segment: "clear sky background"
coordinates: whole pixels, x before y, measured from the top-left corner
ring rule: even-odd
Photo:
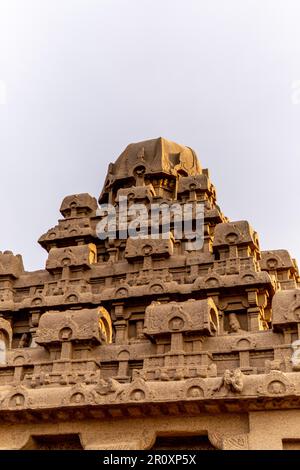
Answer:
[[[86,191],[98,198],[105,176],[108,163],[115,160],[128,143],[162,136],[195,149],[204,168],[208,167],[217,190],[218,201],[224,213],[232,220],[248,220],[259,233],[262,249],[286,248],[300,261],[300,223],[299,219],[300,179],[300,0],[0,0],[0,199],[1,203],[0,250],[8,249],[23,255],[26,270],[43,269],[46,255],[37,242],[38,237],[58,222],[60,202],[67,195]]]

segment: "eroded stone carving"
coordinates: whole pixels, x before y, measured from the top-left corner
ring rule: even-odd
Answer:
[[[295,384],[291,383],[287,376],[283,373],[279,371],[272,371],[267,375],[266,375],[264,380],[264,384],[259,386],[257,391],[259,395],[265,395],[276,396],[289,395],[295,393]]]

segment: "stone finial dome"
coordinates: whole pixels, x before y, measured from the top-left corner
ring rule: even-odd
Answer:
[[[118,180],[133,180],[140,175],[151,178],[152,177],[167,176],[175,178],[179,176],[194,176],[201,173],[201,167],[196,154],[191,148],[183,146],[160,137],[158,138],[129,144],[118,158],[114,164],[110,164],[104,187],[98,202],[102,202],[106,195]]]

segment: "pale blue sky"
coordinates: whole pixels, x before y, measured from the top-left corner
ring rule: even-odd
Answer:
[[[84,192],[99,196],[109,162],[114,160],[130,142],[162,136],[194,148],[203,166],[210,169],[212,180],[217,187],[218,201],[225,214],[233,220],[247,219],[259,233],[262,249],[286,248],[300,261],[299,231],[300,171],[300,93],[292,89],[300,79],[300,4],[297,0],[0,0],[0,93],[6,87],[6,101],[0,104],[0,139],[1,201],[0,250],[10,249],[23,255],[26,270],[44,268],[45,255],[36,242],[40,235],[58,222],[60,202],[65,195]]]

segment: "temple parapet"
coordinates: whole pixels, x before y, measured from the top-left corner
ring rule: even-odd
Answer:
[[[0,252],[0,281],[5,277],[13,279],[19,278],[24,272],[23,260],[21,255],[15,255],[10,251]]]

